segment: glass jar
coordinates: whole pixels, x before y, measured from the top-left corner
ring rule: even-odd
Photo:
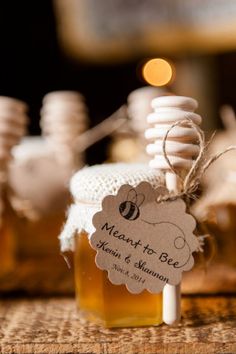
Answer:
[[[7,197],[6,187],[2,185],[2,189],[1,203],[2,213],[0,216],[0,279],[1,281],[11,273],[14,269],[16,262],[16,239],[13,226],[15,217],[13,209],[12,209]]]
[[[8,290],[6,283],[10,284],[12,280],[9,276],[14,274],[16,262],[16,242],[15,233],[16,229],[15,220],[15,214],[12,205],[12,192],[9,186],[9,165],[12,158],[12,150],[14,146],[18,144],[21,138],[25,134],[28,118],[27,113],[28,107],[23,101],[10,97],[0,96],[0,116],[1,120],[0,131],[0,289]]]
[[[236,181],[234,174],[230,174],[228,170],[224,170],[225,178],[220,182],[212,182],[212,185],[207,186],[200,197],[195,203],[192,208],[193,215],[198,219],[198,223],[203,226],[203,232],[200,234],[209,234],[211,237],[206,238],[204,249],[206,254],[206,261],[201,263],[201,267],[196,267],[190,272],[186,272],[182,285],[182,289],[184,293],[234,293],[236,288],[236,260],[235,256],[236,242],[235,233],[236,235],[236,221],[235,217],[236,209]],[[211,262],[207,260],[210,252]]]
[[[62,232],[60,237],[62,251],[74,250],[74,261],[75,277],[76,299],[80,313],[83,318],[106,327],[126,327],[154,325],[158,325],[162,323],[162,294],[152,294],[145,290],[139,294],[132,294],[126,289],[125,285],[113,285],[108,279],[107,272],[99,269],[95,263],[95,257],[96,253],[91,247],[89,243],[89,237],[93,232],[92,217],[101,207],[102,199],[107,195],[112,194],[116,194],[122,185],[127,183],[135,187],[142,181],[149,181],[155,188],[160,182],[160,177],[154,171],[149,169],[145,164],[129,164],[120,163],[116,164],[106,164],[99,166],[88,167],[81,170],[74,175],[71,181],[71,192],[76,203],[70,208],[68,219]]]
[[[16,281],[12,286],[16,291],[19,286],[25,291],[40,294],[51,293],[56,294],[73,293],[73,278],[68,271],[62,257],[59,256],[59,252],[58,235],[65,218],[64,210],[69,203],[70,196],[66,187],[72,174],[72,169],[70,166],[60,165],[48,143],[41,137],[27,137],[17,146],[13,150],[13,154],[14,158],[9,167],[9,183],[14,194],[15,199],[15,208],[17,211],[17,217],[15,221],[15,234],[17,242],[17,273],[15,277]],[[37,282],[31,281],[37,277]],[[23,271],[27,266],[27,272]]]

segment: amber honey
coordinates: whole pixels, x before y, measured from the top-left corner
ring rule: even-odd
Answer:
[[[2,216],[1,214],[0,231],[0,279],[5,276],[6,276],[12,271],[13,271],[15,264],[15,236],[14,231],[12,227],[13,219],[13,214],[11,209],[8,205],[8,203],[4,203],[4,210]]]
[[[95,258],[96,252],[90,247],[87,233],[81,233],[76,237],[75,260],[75,274],[76,294],[77,304],[80,311],[84,318],[98,324],[108,327],[132,327],[139,326],[158,325],[162,323],[162,294],[152,294],[147,291],[137,294],[131,294],[124,285],[113,285],[108,279],[107,272],[100,270],[95,263]]]

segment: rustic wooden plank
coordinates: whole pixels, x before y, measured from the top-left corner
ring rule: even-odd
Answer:
[[[74,299],[69,298],[21,299],[6,299],[0,301],[0,345],[1,353],[7,354],[12,353],[26,354],[30,353],[45,353],[49,354],[60,353],[127,354],[188,354],[203,353],[211,354],[236,353],[236,296],[220,297],[192,297],[183,297],[182,303],[183,311],[183,321],[178,327],[168,327],[164,325],[157,327],[113,329],[107,329],[83,322],[76,311]]]

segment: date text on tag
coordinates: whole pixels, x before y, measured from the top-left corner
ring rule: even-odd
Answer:
[[[196,226],[195,220],[190,214],[186,213],[186,206],[184,201],[179,198],[175,200],[158,202],[157,198],[161,195],[168,193],[167,189],[163,187],[155,189],[147,182],[142,182],[135,188],[129,185],[123,185],[115,196],[110,195],[104,198],[102,204],[102,210],[94,215],[93,223],[96,230],[90,238],[90,245],[97,251],[96,258],[96,263],[99,268],[107,271],[109,280],[116,285],[125,284],[130,293],[139,293],[146,289],[152,293],[161,292],[166,283],[176,285],[181,281],[183,271],[189,270],[193,267],[194,261],[192,253],[198,249],[199,245],[198,239],[193,233]]]

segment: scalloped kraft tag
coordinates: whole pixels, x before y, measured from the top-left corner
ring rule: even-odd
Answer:
[[[183,271],[189,271],[194,264],[192,253],[198,250],[199,244],[197,237],[193,232],[196,226],[196,220],[186,212],[186,203],[181,199],[158,202],[157,198],[168,193],[167,189],[163,187],[155,189],[147,182],[142,182],[135,188],[129,185],[123,185],[115,196],[110,195],[105,197],[102,202],[102,210],[95,214],[93,218],[93,224],[96,230],[91,236],[90,244],[97,252],[95,261],[98,268],[107,271],[109,280],[116,285],[125,284],[129,292],[137,294],[145,289],[152,293],[159,293],[166,284],[177,285],[181,280]]]

